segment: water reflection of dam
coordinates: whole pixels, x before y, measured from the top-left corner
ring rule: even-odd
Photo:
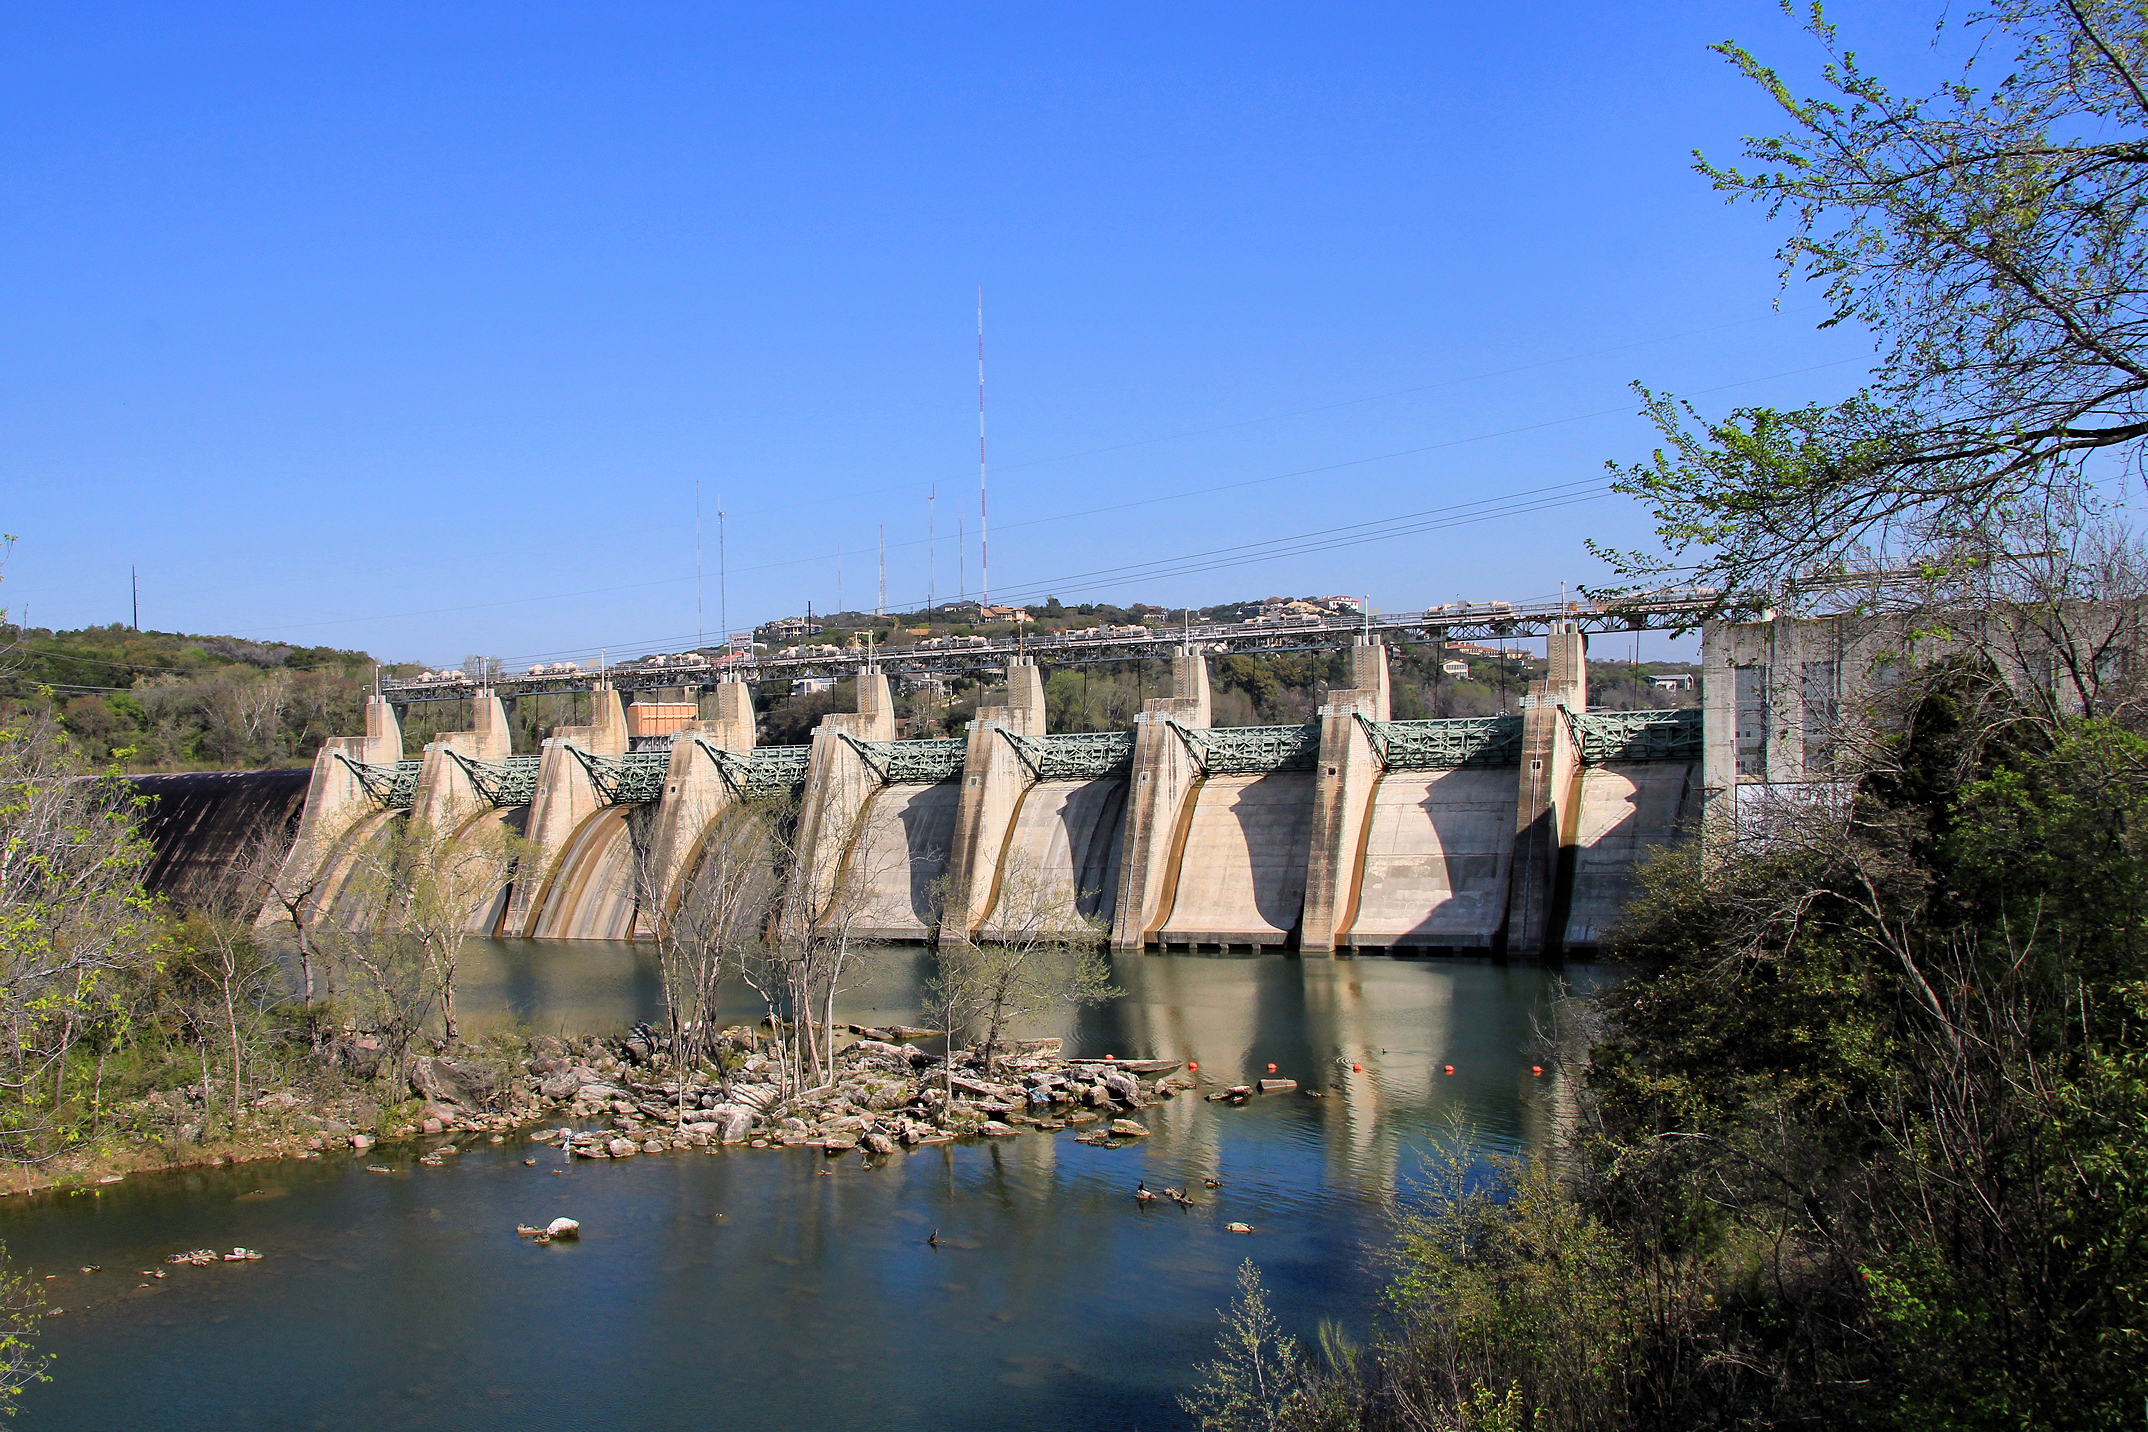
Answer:
[[[1190,652],[1173,659],[1173,695],[1149,701],[1130,732],[1048,733],[1040,669],[1014,661],[1002,704],[981,707],[965,738],[897,741],[887,675],[870,669],[858,678],[858,711],[828,715],[803,747],[758,747],[749,687],[733,682],[713,688],[717,714],[657,741],[636,740],[620,692],[597,689],[591,725],[557,727],[538,756],[511,755],[508,712],[497,693],[477,694],[475,730],[439,736],[416,761],[405,757],[395,707],[372,701],[365,736],[331,740],[316,759],[292,867],[320,911],[357,920],[339,896],[364,848],[406,820],[445,834],[509,826],[529,842],[511,884],[472,902],[472,931],[509,937],[620,938],[648,932],[704,857],[714,831],[750,802],[779,801],[795,814],[794,861],[808,896],[793,917],[879,940],[987,939],[1046,908],[1099,921],[1116,949],[1443,949],[1534,953],[1595,947],[1648,852],[1681,836],[1698,811],[1700,713],[1588,711],[1584,636],[1576,630],[1550,636],[1550,680],[1535,684],[1519,715],[1434,721],[1390,720],[1385,646],[1363,640],[1349,652],[1353,678],[1305,726],[1213,728],[1205,658]]]

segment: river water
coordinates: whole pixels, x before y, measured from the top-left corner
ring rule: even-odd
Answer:
[[[1276,1069],[1327,1096],[1269,1095],[1235,1108],[1183,1096],[1143,1112],[1152,1136],[1112,1151],[1072,1143],[1072,1132],[918,1148],[867,1167],[859,1155],[737,1148],[565,1165],[556,1150],[476,1139],[439,1169],[416,1165],[412,1148],[132,1178],[96,1191],[7,1199],[0,1225],[14,1268],[40,1278],[58,1315],[42,1325],[55,1377],[22,1398],[27,1428],[637,1429],[668,1418],[690,1426],[811,1425],[828,1429],[1185,1428],[1174,1398],[1208,1354],[1241,1259],[1256,1261],[1289,1328],[1310,1337],[1323,1319],[1366,1326],[1397,1202],[1407,1201],[1428,1152],[1457,1137],[1479,1155],[1523,1150],[1553,1126],[1561,1091],[1529,1068],[1533,1025],[1562,981],[1583,992],[1606,977],[1594,966],[1552,971],[1480,961],[1145,955],[1115,960],[1123,998],[1064,1020],[1070,1054],[1197,1059],[1204,1079],[1238,1083]],[[625,945],[474,942],[462,998],[473,1020],[548,1031],[602,1031],[655,1013],[656,986],[646,954]],[[847,996],[847,1019],[918,1023],[919,952],[887,950]],[[176,1250],[244,1244],[264,1259],[137,1277]],[[512,1231],[565,1214],[582,1221],[581,1241],[535,1247]],[[1192,1189],[1198,1208],[1135,1202],[1135,1182]]]

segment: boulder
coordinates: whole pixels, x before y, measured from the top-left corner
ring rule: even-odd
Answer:
[[[577,1220],[564,1217],[553,1219],[545,1230],[548,1236],[555,1239],[567,1239],[578,1238],[580,1226]]]
[[[752,1111],[735,1106],[722,1106],[718,1112],[727,1112],[719,1138],[724,1143],[736,1143],[745,1141],[749,1136],[754,1117]]]
[[[1146,1136],[1150,1131],[1142,1124],[1136,1121],[1125,1119],[1116,1119],[1111,1122],[1110,1131],[1113,1136],[1122,1137],[1137,1137]]]
[[[624,1137],[612,1139],[605,1147],[608,1154],[612,1157],[619,1158],[630,1157],[640,1152],[638,1146]]]
[[[439,1057],[422,1057],[413,1062],[411,1080],[413,1090],[432,1103],[458,1105],[472,1109],[483,1107],[498,1085],[492,1072],[476,1064]]]
[[[349,1141],[354,1150],[363,1152],[373,1147],[376,1141],[372,1135],[357,1133],[350,1136]]]
[[[664,1141],[652,1138],[645,1141],[641,1147],[642,1152],[651,1154],[664,1152],[668,1145]]]
[[[897,1147],[896,1143],[886,1135],[878,1132],[870,1132],[863,1136],[860,1143],[867,1151],[876,1155],[888,1155],[894,1153]]]

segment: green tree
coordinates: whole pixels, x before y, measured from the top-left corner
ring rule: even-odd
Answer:
[[[2136,462],[2148,433],[2148,239],[2141,222],[2148,187],[2148,14],[2118,0],[2009,0],[1969,19],[1973,53],[1958,78],[1921,97],[1898,95],[1865,70],[1814,5],[1807,26],[1824,51],[1823,97],[1799,99],[1776,72],[1736,43],[1716,48],[1782,109],[1787,131],[1747,141],[1748,168],[1698,162],[1716,188],[1791,222],[1779,254],[1785,272],[1822,285],[1834,323],[1857,322],[1875,335],[1880,354],[1870,387],[1848,400],[1785,411],[1753,406],[1712,422],[1670,395],[1640,390],[1667,443],[1650,462],[1617,468],[1613,486],[1651,505],[1667,555],[1618,554],[1628,574],[1683,570],[1730,591],[1789,592],[1799,581],[1872,555],[1987,559],[1993,517],[2015,503],[2081,502],[2096,453]]]

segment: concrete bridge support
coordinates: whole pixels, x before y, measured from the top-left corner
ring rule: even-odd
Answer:
[[[1314,804],[1299,947],[1305,953],[1333,953],[1338,932],[1347,928],[1354,913],[1362,873],[1371,811],[1383,765],[1362,722],[1390,720],[1391,702],[1385,644],[1361,639],[1350,650],[1354,689],[1330,691],[1328,703],[1320,708],[1320,748],[1314,783]]]
[[[888,679],[877,667],[867,667],[857,677],[857,712],[829,714],[813,731],[791,879],[806,882],[802,897],[789,902],[790,914],[780,936],[789,939],[801,939],[826,912],[836,891],[844,855],[856,836],[867,803],[879,780],[845,735],[867,743],[893,741],[895,734],[892,694]]]
[[[587,726],[559,726],[543,743],[536,788],[524,834],[529,843],[499,930],[506,937],[534,935],[550,884],[556,878],[561,858],[577,829],[604,805],[604,798],[572,748],[602,757],[624,755],[629,745],[624,705],[618,692],[605,685],[590,693],[593,722]]]
[[[1047,733],[1041,668],[1027,658],[1009,662],[1007,704],[980,708],[969,729],[960,802],[941,913],[940,940],[961,942],[975,939],[992,910],[1005,873],[1002,869],[1009,833],[1034,774],[1000,730],[1024,737],[1040,737]]]
[[[1531,684],[1523,716],[1523,738],[1504,946],[1507,953],[1534,956],[1557,951],[1566,918],[1558,893],[1571,882],[1562,878],[1562,862],[1570,870],[1581,795],[1579,745],[1572,717],[1586,711],[1586,634],[1573,629],[1548,635],[1548,680]]]
[[[1196,652],[1173,657],[1173,696],[1148,700],[1137,719],[1111,946],[1116,950],[1141,950],[1172,910],[1185,824],[1200,777],[1200,768],[1172,724],[1200,727],[1211,725],[1210,685],[1205,658]]]
[[[663,796],[655,808],[650,854],[653,882],[664,893],[665,910],[649,912],[648,919],[661,919],[683,894],[685,881],[698,859],[707,831],[734,799],[732,788],[703,747],[724,751],[750,751],[757,741],[751,688],[741,681],[727,680],[713,688],[714,716],[681,729],[672,745]]]
[[[436,831],[449,832],[489,804],[471,782],[467,771],[452,755],[479,762],[500,762],[512,753],[511,729],[504,704],[492,690],[480,688],[473,697],[475,731],[441,733],[425,748],[418,786],[412,808],[412,818],[423,821]]]
[[[279,875],[278,894],[326,905],[337,877],[337,850],[353,826],[379,811],[349,763],[390,767],[403,758],[403,736],[395,707],[379,697],[369,697],[365,709],[365,736],[327,738],[316,755],[299,829]],[[271,897],[256,920],[257,928],[267,928],[289,923],[289,914],[280,898]]]

